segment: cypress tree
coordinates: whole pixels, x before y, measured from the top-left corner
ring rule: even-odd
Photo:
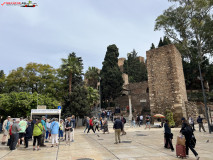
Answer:
[[[102,69],[100,73],[101,81],[101,97],[103,101],[107,101],[109,102],[120,96],[122,89],[123,84],[124,82],[122,76],[122,74],[118,66],[118,58],[119,54],[117,46],[114,43],[113,45],[109,45],[107,48],[107,50],[103,63],[102,62],[103,66]]]

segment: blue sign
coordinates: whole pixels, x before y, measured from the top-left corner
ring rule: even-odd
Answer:
[[[58,105],[58,109],[61,109],[63,107],[59,106]]]

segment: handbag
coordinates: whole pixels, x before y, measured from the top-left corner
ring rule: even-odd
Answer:
[[[186,141],[184,136],[182,135],[181,135],[177,137],[177,145],[180,145],[185,146],[185,141]]]

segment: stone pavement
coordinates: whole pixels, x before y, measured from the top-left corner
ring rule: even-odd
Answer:
[[[97,160],[177,160],[176,154],[168,149],[164,149],[163,144],[163,128],[158,128],[144,129],[144,126],[139,128],[139,127],[134,128],[126,127],[127,135],[121,137],[122,143],[118,144],[114,144],[114,133],[110,124],[110,134],[104,134],[100,132],[95,133],[95,134],[91,132],[88,134],[83,133],[83,128],[79,128],[75,130],[75,142],[72,142],[70,146],[66,146],[64,142],[60,142],[59,147],[50,148],[51,143],[46,143],[47,147],[43,148],[39,151],[32,151],[32,141],[30,141],[29,148],[25,150],[24,146],[19,147],[16,151],[9,151],[7,146],[0,145],[0,160],[23,160],[27,159],[32,160],[88,160],[92,159]],[[213,160],[213,135],[206,133],[196,131],[195,134],[197,141],[196,150],[201,158],[199,160]],[[180,128],[171,129],[174,135],[173,143],[175,148],[176,138],[179,133]],[[189,151],[189,156],[188,160],[194,160],[195,158],[191,151]],[[0,138],[3,137],[1,133]],[[207,139],[209,141],[207,144]]]

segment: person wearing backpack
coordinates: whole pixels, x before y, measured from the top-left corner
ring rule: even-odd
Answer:
[[[9,133],[8,134],[10,126],[11,125],[13,124],[10,122],[11,118],[9,115],[7,118],[3,123],[3,134],[2,141],[2,145],[5,145],[6,144],[6,140]]]
[[[36,119],[36,123],[34,124],[33,135],[33,151],[35,151],[36,140],[37,142],[37,150],[41,150],[39,148],[41,142],[41,138],[43,133],[43,126],[41,122],[41,120]]]
[[[187,122],[185,118],[184,117],[180,120],[182,120],[182,127],[180,131],[185,137],[186,141],[185,142],[186,155],[188,158],[189,152],[189,147],[191,151],[192,151],[196,158],[196,160],[199,160],[200,156],[199,158],[198,154],[194,149],[191,142],[192,140],[193,133],[193,129],[191,127]]]

